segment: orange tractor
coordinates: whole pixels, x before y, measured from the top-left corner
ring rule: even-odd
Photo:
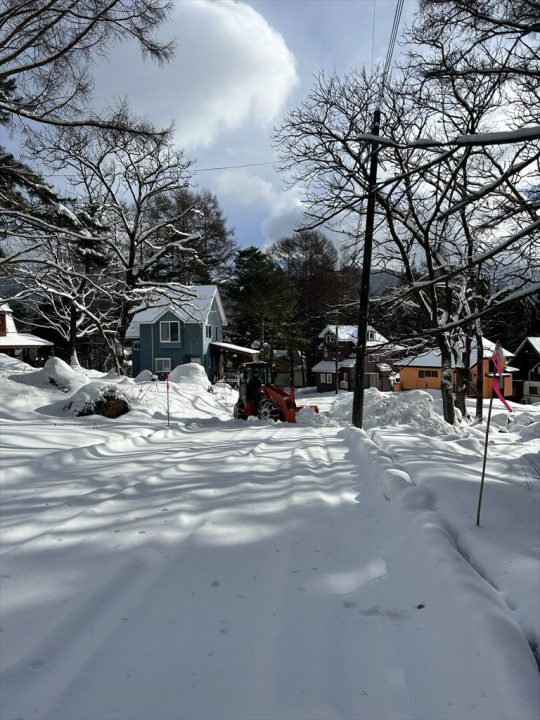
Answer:
[[[274,379],[271,364],[264,362],[249,362],[241,365],[239,369],[239,378],[238,382],[239,398],[234,407],[234,419],[246,419],[251,416],[256,416],[262,419],[280,420],[292,423],[296,423],[296,412],[303,408],[295,404],[294,389],[292,385],[288,388],[273,385]],[[310,406],[317,412],[318,408],[314,406]]]

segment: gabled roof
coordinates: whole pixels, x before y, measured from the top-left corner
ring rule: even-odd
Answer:
[[[338,342],[351,342],[357,345],[358,335],[358,327],[355,325],[336,325],[329,324],[319,333],[318,337],[323,338],[328,334],[337,335]],[[367,331],[374,333],[374,339],[367,342],[367,347],[373,347],[378,345],[388,343],[387,339],[379,333],[370,325],[368,325]]]
[[[540,357],[540,337],[526,337],[517,349],[514,355],[517,355],[528,342]]]
[[[184,294],[178,295],[176,300],[173,295],[169,296],[160,295],[156,296],[152,307],[143,308],[135,314],[131,322],[126,335],[127,339],[136,339],[140,337],[140,324],[152,324],[156,322],[167,312],[172,312],[178,319],[187,324],[202,324],[206,322],[210,311],[215,300],[223,325],[228,325],[217,285],[195,285],[187,287],[187,291],[192,293],[192,297],[188,297]]]
[[[417,367],[440,368],[441,364],[441,359],[440,350],[435,349],[422,353],[416,356],[411,356],[395,363],[401,367]],[[490,359],[495,349],[495,343],[483,337],[483,359]],[[471,351],[470,363],[471,367],[477,364],[477,359],[476,344],[473,340],[473,345]],[[503,348],[503,353],[506,359],[514,356],[513,354]],[[452,367],[455,366],[453,358],[452,359]]]

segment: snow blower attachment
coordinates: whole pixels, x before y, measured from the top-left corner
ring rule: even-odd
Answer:
[[[234,408],[234,419],[246,419],[251,416],[256,416],[262,419],[280,420],[295,423],[297,413],[303,406],[296,406],[293,385],[288,388],[274,385],[271,364],[264,362],[249,362],[241,365],[239,369],[239,398]],[[314,411],[318,412],[317,406],[310,406]]]

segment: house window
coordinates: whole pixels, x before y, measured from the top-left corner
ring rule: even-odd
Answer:
[[[132,344],[132,349],[137,351],[140,350],[140,341],[138,340],[134,340]]]
[[[335,335],[331,334],[327,334],[325,338],[325,342],[328,343],[334,343],[336,342],[336,338]]]
[[[159,374],[168,373],[171,371],[171,358],[155,358],[155,372]]]
[[[364,388],[369,388],[373,387],[378,388],[379,383],[378,382],[379,377],[377,373],[365,373],[364,380]]]
[[[212,337],[212,327],[209,325],[207,325],[206,328],[206,337],[207,339],[211,339]]]
[[[325,374],[326,378],[326,383],[328,384],[332,384],[333,382],[333,376],[331,373],[327,373]]]
[[[438,376],[438,371],[436,370],[419,370],[418,373],[418,377],[421,378],[426,378],[430,377],[437,378]]]
[[[160,324],[160,341],[163,343],[178,343],[180,340],[180,336],[179,321],[161,321]]]
[[[374,331],[370,330],[367,333],[367,338],[370,342],[371,341],[375,340],[375,335]]]
[[[0,313],[0,336],[6,336],[7,332],[6,327],[6,314],[4,313]]]
[[[380,360],[380,355],[376,354],[369,354],[367,358],[368,360],[368,362],[378,363]]]

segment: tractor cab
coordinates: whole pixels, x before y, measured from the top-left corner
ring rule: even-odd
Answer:
[[[248,362],[239,367],[239,397],[234,409],[234,419],[246,419],[252,415],[267,420],[282,420],[293,423],[296,421],[296,413],[300,408],[296,405],[294,397],[294,390],[292,386],[288,388],[278,387],[273,384],[274,376],[271,364],[264,362]]]
[[[273,374],[271,364],[264,362],[251,362],[241,365],[239,373],[239,399],[244,403],[257,404],[259,397],[261,385],[271,385],[273,382]]]

